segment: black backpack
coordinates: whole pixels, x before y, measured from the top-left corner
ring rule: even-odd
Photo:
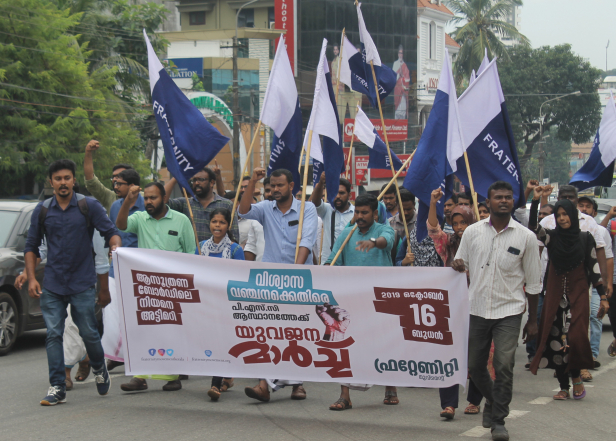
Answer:
[[[77,204],[81,213],[85,217],[86,223],[90,237],[92,238],[94,230],[92,226],[89,214],[89,208],[87,204],[87,201],[85,196],[79,193],[75,193],[77,200]],[[39,236],[42,239],[46,235],[46,231],[44,223],[52,200],[53,196],[44,201],[41,207],[38,218]]]

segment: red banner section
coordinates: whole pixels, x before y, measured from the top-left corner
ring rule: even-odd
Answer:
[[[356,156],[355,157],[355,167],[356,185],[366,185],[367,183],[368,166],[369,156],[365,155]],[[370,175],[371,179],[391,179],[393,176],[391,170],[377,169],[370,169]],[[409,158],[410,154],[401,154],[396,156],[404,163]],[[398,178],[404,178],[406,175],[406,170],[401,172]]]
[[[404,141],[408,139],[408,120],[385,119],[385,124],[387,131],[388,141]],[[350,142],[353,133],[354,119],[347,118],[344,122],[344,142]],[[380,119],[370,119],[370,120],[380,137],[384,140],[384,136]],[[358,142],[357,137],[354,142]]]
[[[285,41],[289,59],[294,75],[297,75],[296,69],[295,50],[295,17],[294,0],[274,0],[275,14],[275,29],[286,30]],[[276,48],[278,44],[278,39],[276,39]]]

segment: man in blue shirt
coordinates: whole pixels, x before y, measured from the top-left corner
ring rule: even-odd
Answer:
[[[111,306],[103,310],[103,322],[105,331],[101,339],[106,358],[108,359],[107,366],[108,372],[124,363],[123,348],[120,327],[119,302],[116,301],[117,298],[116,287],[114,280],[114,271],[112,262],[109,273],[109,288],[111,300]],[[119,173],[113,185],[118,198],[110,207],[109,216],[111,220],[115,225],[118,214],[131,185],[140,186],[140,177],[137,171],[133,169],[126,169]],[[131,233],[119,232],[123,247],[130,247],[137,248],[138,238],[136,234]],[[130,206],[129,214],[141,211],[145,211],[145,204],[142,194],[139,194],[136,201]]]
[[[112,251],[121,245],[120,233],[107,216],[105,210],[99,202],[92,198],[85,198],[87,211],[83,210],[73,189],[75,182],[75,163],[69,160],[57,160],[49,166],[49,178],[55,193],[47,207],[43,223],[39,227],[39,216],[46,202],[40,202],[33,212],[24,253],[29,295],[33,298],[40,298],[40,305],[47,328],[46,345],[51,386],[46,397],[41,401],[42,405],[53,405],[66,402],[66,390],[63,345],[64,322],[67,316],[67,305],[71,305],[72,317],[83,339],[95,377],[98,393],[105,396],[111,384],[104,360],[104,355],[95,315],[95,293],[96,276],[92,246],[92,238],[95,228],[102,235]],[[35,276],[35,267],[44,234],[48,250],[44,279],[44,286],[42,290]],[[99,303],[105,307],[110,301],[108,296],[100,296]]]
[[[314,204],[310,202],[305,203],[301,240],[299,244],[299,250],[296,262],[295,257],[301,202],[293,197],[292,192],[294,185],[292,173],[285,169],[279,169],[272,172],[270,176],[270,184],[274,201],[267,200],[252,205],[253,197],[256,183],[265,177],[266,173],[264,168],[255,168],[253,174],[241,199],[237,213],[244,218],[258,221],[263,227],[265,239],[265,247],[262,261],[278,263],[313,265],[312,250],[315,244],[317,235],[317,213]],[[302,382],[279,380],[269,380],[261,379],[258,386],[245,388],[245,392],[249,397],[266,402],[270,400],[269,383],[274,391],[287,385],[293,385],[292,399],[306,399],[306,393]]]
[[[357,197],[355,203],[354,222],[358,225],[354,232],[352,226],[346,227],[337,239],[330,255],[325,265],[330,265],[348,236],[352,234],[347,244],[334,264],[336,266],[392,266],[391,250],[394,244],[395,232],[389,225],[384,225],[377,222],[379,202],[375,196],[368,194],[364,194]],[[330,406],[330,410],[340,411],[351,408],[350,389],[366,391],[372,385],[342,383],[340,398]],[[394,405],[399,403],[396,387],[386,386],[384,404]]]

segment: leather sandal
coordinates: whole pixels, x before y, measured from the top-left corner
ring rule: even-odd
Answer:
[[[352,409],[352,404],[344,398],[340,397],[336,402],[329,406],[329,410],[337,411],[341,411],[349,409]]]
[[[455,414],[455,410],[453,407],[449,406],[448,406],[440,413],[440,417],[444,418],[448,420],[452,420],[454,418]]]
[[[589,382],[593,380],[592,374],[586,369],[582,369],[580,372],[580,377],[583,382]]]
[[[294,387],[293,385],[293,390],[291,395],[291,399],[296,400],[302,400],[306,399],[306,392],[302,385],[295,385]]]
[[[476,406],[471,403],[469,403],[469,405],[465,408],[464,413],[465,414],[472,415],[476,415],[480,413],[480,407],[478,406]]]
[[[562,389],[556,394],[553,397],[554,400],[566,400],[570,398],[570,392],[567,390]]]
[[[85,357],[87,358],[85,359],[80,362],[79,363],[79,367],[76,373],[75,378],[76,381],[81,382],[85,381],[88,377],[90,373],[91,368],[89,362],[89,358]]]
[[[399,400],[397,396],[397,392],[391,391],[386,391],[385,393],[385,397],[383,403],[387,405],[395,405],[399,404]]]
[[[229,378],[227,379],[223,379],[222,384],[220,390],[222,392],[226,392],[226,391],[234,386],[234,383],[233,378]]]
[[[208,395],[211,399],[212,401],[216,401],[220,398],[221,394],[221,392],[216,386],[212,386],[210,390],[208,391]]]

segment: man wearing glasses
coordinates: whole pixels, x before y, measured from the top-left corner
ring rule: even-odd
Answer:
[[[209,239],[212,235],[210,228],[210,213],[217,208],[225,208],[232,211],[233,207],[233,202],[218,195],[213,191],[216,186],[216,174],[210,168],[206,167],[194,175],[190,182],[194,194],[197,198],[190,198],[190,204],[196,227],[199,242]],[[181,212],[190,218],[190,213],[188,207],[186,198],[183,197],[169,200],[169,197],[177,181],[174,177],[165,184],[165,200],[170,209]],[[234,238],[240,238],[237,220],[237,216],[234,216],[231,228],[231,232]]]
[[[98,179],[94,173],[93,160],[93,153],[100,148],[99,142],[95,140],[91,140],[87,145],[85,150],[84,165],[85,185],[90,194],[101,203],[109,215],[112,204],[119,198],[115,185],[113,191],[104,186],[102,182]],[[130,165],[126,164],[116,164],[112,170],[112,184],[116,182],[120,173],[125,170],[134,168]],[[125,196],[127,190],[125,188]]]

